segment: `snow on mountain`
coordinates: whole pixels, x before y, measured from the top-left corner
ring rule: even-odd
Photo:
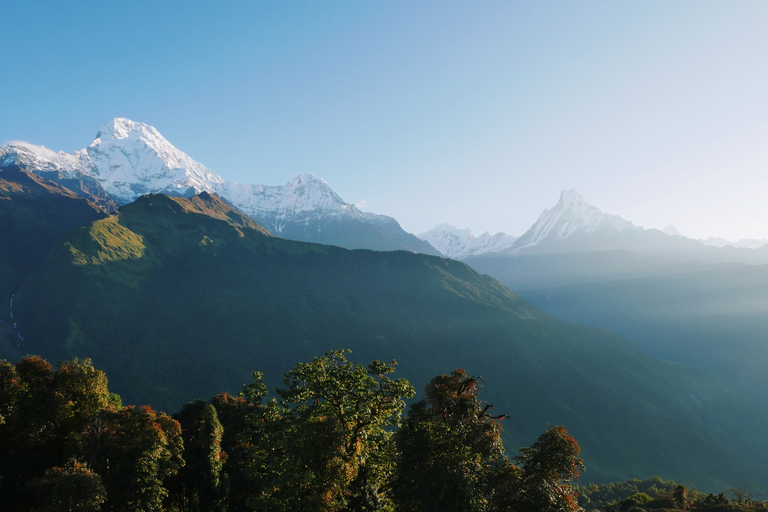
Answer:
[[[115,118],[100,129],[95,140],[86,148],[70,153],[56,152],[44,147],[22,142],[12,142],[0,151],[0,165],[16,164],[26,166],[45,177],[46,173],[55,173],[58,178],[76,179],[81,174],[95,178],[109,195],[120,205],[126,204],[147,193],[165,193],[171,195],[193,195],[203,191],[214,192],[216,185],[223,181],[220,177],[173,146],[153,127],[123,118]]]
[[[94,185],[120,205],[130,203],[144,194],[155,193],[189,197],[204,191],[218,195],[277,235],[285,235],[294,239],[354,247],[367,247],[380,250],[400,249],[436,253],[430,246],[404,231],[393,218],[366,212],[343,201],[326,182],[310,173],[304,173],[282,186],[253,185],[228,182],[172,145],[152,126],[122,118],[115,118],[100,129],[94,141],[86,148],[70,153],[56,152],[44,147],[24,142],[13,142],[0,150],[0,165],[18,164],[66,186],[73,185],[64,181],[78,181],[75,192],[81,193],[86,188],[93,193]],[[365,241],[357,242],[351,232],[364,233]]]
[[[469,251],[466,256],[472,256],[487,253],[492,253],[505,251],[514,245],[518,238],[508,234],[501,232],[492,235],[487,231],[470,242]]]
[[[21,141],[12,141],[4,148],[0,148],[0,165],[5,166],[12,165],[27,166],[41,172],[53,172],[67,174],[82,172],[84,168],[89,168],[91,164],[90,157],[85,149],[71,153],[57,152],[44,147]]]
[[[246,214],[264,223],[265,227],[275,234],[280,236],[286,223],[298,216],[310,214],[321,210],[325,216],[345,216],[373,223],[388,222],[389,217],[364,212],[356,207],[346,203],[335,193],[325,181],[306,171],[283,186],[247,185],[224,181],[215,187],[216,193],[228,200]]]
[[[429,243],[443,255],[450,258],[459,260],[471,256],[491,252],[500,252],[512,246],[516,238],[503,232],[492,235],[487,231],[478,237],[474,236],[470,229],[460,229],[448,224],[443,224],[416,236]]]
[[[460,229],[446,223],[444,223],[426,232],[417,235],[418,238],[427,242],[440,252],[444,256],[455,259],[460,259],[466,249],[466,247],[474,237],[470,229]]]
[[[644,230],[619,216],[604,213],[598,208],[587,203],[575,189],[562,191],[559,201],[554,207],[545,210],[531,228],[516,241],[513,248],[515,252],[525,248],[537,246],[543,243],[568,239],[576,235],[586,235],[620,233],[631,231]]]
[[[176,148],[161,135],[154,127],[122,118],[115,118],[100,129],[95,140],[86,149],[93,164],[90,174],[102,182],[103,187],[119,204],[131,202],[141,195],[149,193],[161,193],[186,196],[193,195],[203,191],[215,192],[217,185],[223,182],[221,177]]]

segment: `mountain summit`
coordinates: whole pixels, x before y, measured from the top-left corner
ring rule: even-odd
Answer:
[[[202,192],[218,195],[276,235],[294,240],[314,242],[351,248],[364,248],[380,250],[403,250],[439,254],[429,244],[404,231],[393,218],[362,211],[342,200],[325,181],[309,173],[303,173],[283,186],[252,185],[229,182],[175,147],[150,125],[119,117],[105,124],[89,147],[70,153],[56,152],[42,146],[21,142],[13,142],[0,150],[0,166],[17,165],[42,176],[94,201],[109,210],[129,203],[146,194],[160,193],[172,196],[191,197]]]
[[[643,230],[630,222],[616,215],[606,214],[596,207],[588,203],[575,189],[563,190],[557,204],[550,209],[544,210],[532,227],[521,236],[515,244],[513,250],[517,251],[536,246],[545,246],[551,243],[571,238],[578,238],[603,235],[613,235]]]
[[[164,193],[169,195],[190,196],[204,191],[215,192],[217,185],[223,182],[222,178],[175,147],[162,136],[154,127],[122,118],[115,118],[100,129],[95,140],[85,150],[90,158],[92,166],[89,173],[99,180],[110,195],[120,204],[126,204],[145,194],[152,193]]]
[[[486,232],[476,238],[470,229],[460,229],[446,223],[418,235],[419,238],[429,243],[443,255],[450,258],[460,260],[467,257],[486,253],[501,252],[512,246],[516,239],[515,237],[501,232],[494,235]]]

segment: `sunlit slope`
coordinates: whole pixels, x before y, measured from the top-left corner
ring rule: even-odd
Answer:
[[[0,167],[0,269],[0,296],[13,291],[21,276],[35,265],[43,261],[47,253],[64,233],[71,229],[106,215],[100,208],[58,185],[28,172],[17,166]]]
[[[27,280],[18,309],[20,324],[28,344],[24,350],[53,360],[74,357],[89,357],[110,376],[110,386],[129,403],[148,403],[171,412],[190,399],[209,397],[220,390],[237,391],[255,369],[264,372],[270,385],[279,385],[279,375],[300,361],[336,348],[351,347],[354,361],[398,359],[398,373],[420,388],[433,376],[460,366],[484,379],[486,399],[512,418],[505,422],[509,447],[531,444],[546,423],[566,425],[582,446],[589,468],[584,480],[619,479],[657,474],[711,489],[754,483],[768,489],[763,471],[768,462],[767,415],[713,380],[655,360],[615,335],[562,321],[544,313],[495,281],[456,261],[405,252],[353,251],[274,238],[214,197],[207,194],[190,199],[147,195],[114,214],[71,233],[51,254],[44,269]]]

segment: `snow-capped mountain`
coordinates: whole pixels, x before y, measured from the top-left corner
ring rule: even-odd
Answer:
[[[223,182],[215,187],[216,192],[238,207],[242,211],[253,218],[257,218],[273,233],[280,236],[287,224],[297,217],[305,218],[314,214],[319,210],[325,215],[341,217],[346,216],[370,223],[388,223],[391,218],[362,211],[353,205],[345,203],[330,187],[324,180],[306,171],[282,186],[246,185],[230,182]]]
[[[541,246],[576,237],[587,237],[613,235],[623,233],[636,233],[644,230],[619,216],[604,213],[598,208],[587,203],[581,195],[574,189],[562,191],[559,201],[554,207],[545,210],[534,224],[516,242],[513,248],[514,252],[537,246]]]
[[[53,174],[59,179],[78,179],[83,175],[96,179],[104,190],[120,205],[126,204],[147,193],[160,193],[189,196],[203,191],[215,192],[216,185],[223,182],[222,178],[172,145],[153,127],[122,118],[115,118],[100,129],[94,141],[86,148],[70,153],[56,152],[44,147],[22,142],[12,142],[0,151],[0,165],[16,164],[30,169],[46,178]]]
[[[94,141],[87,147],[72,153],[56,152],[44,147],[24,142],[13,142],[0,149],[0,166],[19,165],[91,199],[94,195],[111,198],[119,206],[130,203],[143,194],[156,193],[189,197],[204,191],[218,195],[278,236],[295,240],[316,242],[352,248],[367,248],[381,250],[406,250],[438,254],[429,244],[404,231],[393,218],[366,212],[346,203],[322,180],[309,173],[304,173],[283,186],[252,185],[229,182],[172,145],[152,126],[122,118],[115,118],[100,129]]]
[[[470,229],[460,229],[446,223],[416,236],[429,243],[443,255],[450,258],[459,260],[470,256],[495,252],[501,252],[511,247],[516,239],[515,237],[504,233],[498,233],[492,236],[488,231],[476,238]]]

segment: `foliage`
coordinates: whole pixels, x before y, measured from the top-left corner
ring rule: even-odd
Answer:
[[[174,498],[178,509],[193,512],[222,510],[224,494],[222,473],[227,456],[222,447],[222,438],[224,430],[214,406],[201,400],[186,404],[174,417],[180,423],[184,445],[184,457],[186,464],[171,480],[169,484],[171,494]]]
[[[425,398],[410,407],[408,418],[396,435],[401,454],[395,490],[399,510],[445,510],[454,506],[458,510],[485,510],[490,502],[493,489],[490,485],[494,470],[507,465],[501,438],[500,417],[492,417],[489,412],[491,406],[483,406],[478,398],[479,378],[467,376],[463,369],[457,369],[450,374],[435,377],[425,388]]]
[[[22,358],[15,366],[4,361],[0,363],[0,412],[4,419],[0,429],[0,502],[11,504],[9,510],[41,509],[41,496],[47,496],[45,506],[55,507],[51,503],[67,504],[66,489],[70,488],[82,510],[99,510],[102,502],[108,511],[160,511],[167,492],[163,481],[183,464],[181,433],[178,422],[149,408],[122,407],[118,397],[109,392],[104,373],[94,369],[89,360],[60,363],[54,372],[48,362],[37,356]]]
[[[411,511],[420,510],[578,512],[575,482],[583,468],[578,443],[560,426],[548,428],[532,446],[522,448],[511,464],[501,442],[501,415],[492,416],[492,406],[479,401],[479,379],[459,369],[448,375],[438,375],[426,386],[423,399],[413,404],[404,423],[400,415],[413,389],[407,381],[388,377],[396,364],[374,361],[366,367],[349,362],[343,349],[293,366],[276,397],[270,398],[260,372],[236,397],[223,392],[209,400],[189,403],[173,417],[146,407],[121,406],[120,399],[108,391],[106,377],[87,360],[62,362],[55,368],[38,356],[25,357],[15,365],[0,360],[0,501],[8,511],[222,512],[279,511]],[[655,477],[649,480],[584,486],[579,501],[588,511],[623,512],[670,510],[698,512],[768,512],[768,505],[749,489],[734,489],[706,496],[691,488]]]
[[[598,511],[603,512],[638,512],[662,510],[705,512],[761,512],[768,511],[768,502],[759,500],[757,495],[748,488],[742,489],[729,489],[718,494],[704,494],[694,488],[685,486],[670,480],[664,482],[658,475],[646,480],[633,479],[623,482],[604,484],[591,484],[581,488],[580,502],[587,512]]]
[[[66,466],[48,469],[42,477],[32,480],[29,485],[29,490],[34,498],[33,510],[41,512],[96,512],[102,510],[101,506],[106,500],[106,492],[100,476],[87,468],[86,464],[73,459],[67,462]]]
[[[392,467],[387,463],[393,451],[390,427],[398,426],[405,401],[413,395],[413,389],[405,379],[393,380],[386,375],[394,371],[395,363],[373,362],[366,367],[348,362],[344,351],[333,351],[308,363],[299,363],[285,377],[286,388],[278,390],[282,405],[272,402],[258,418],[262,423],[271,422],[269,426],[259,429],[262,439],[252,439],[262,452],[269,450],[274,455],[262,458],[264,464],[255,469],[261,476],[267,490],[252,502],[258,508],[264,507],[275,510],[382,510],[390,502],[386,490]]]
[[[624,500],[634,495],[642,494],[653,497],[660,495],[671,495],[679,484],[671,480],[665,481],[657,476],[653,476],[647,480],[633,479],[621,482],[602,484],[590,484],[579,487],[579,505],[589,512],[596,510],[602,510],[606,505]]]
[[[518,506],[518,510],[544,512],[572,512],[580,509],[577,502],[578,494],[574,482],[585,468],[583,461],[579,456],[581,450],[574,438],[569,435],[563,426],[557,426],[549,429],[530,447],[521,448],[519,456],[514,459],[522,468],[521,480],[516,486],[514,495]]]

